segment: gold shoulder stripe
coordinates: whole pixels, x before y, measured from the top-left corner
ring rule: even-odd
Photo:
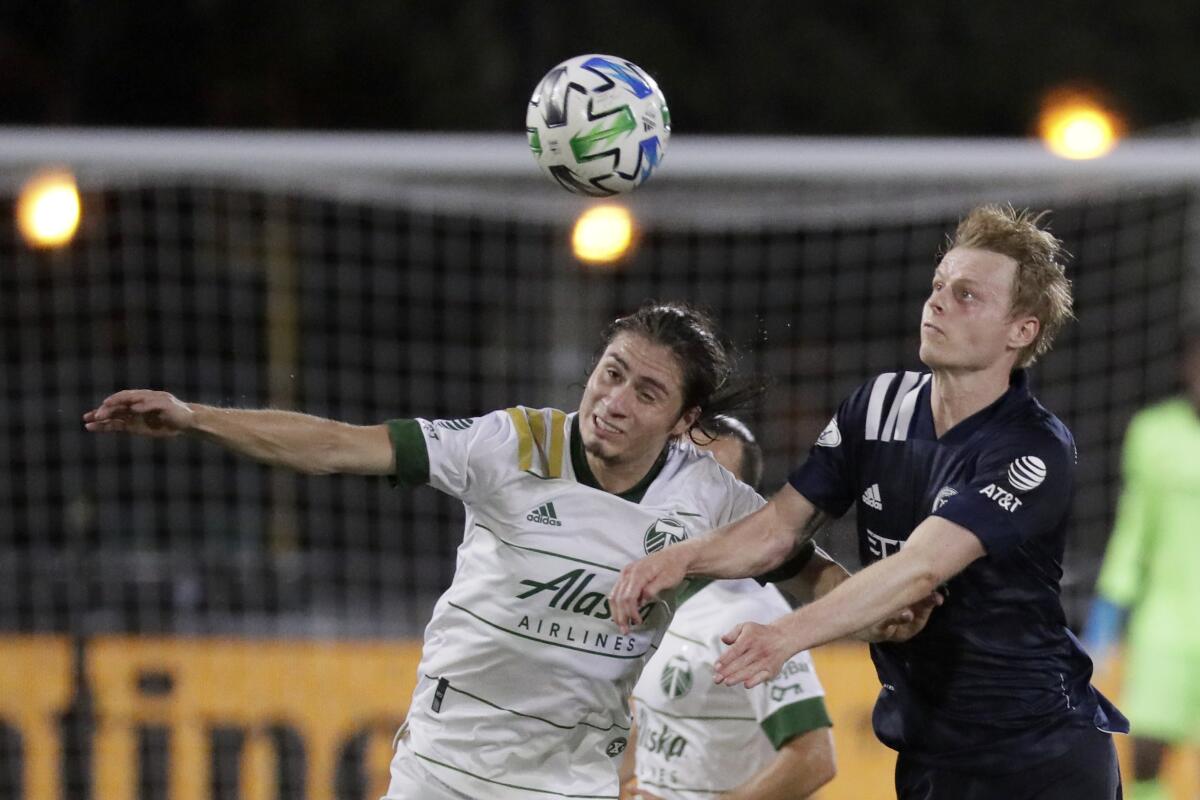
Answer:
[[[529,409],[524,409],[527,418],[532,432],[535,447],[541,457],[544,462],[547,449],[547,444],[545,418],[543,410]]]
[[[510,408],[506,410],[512,420],[518,436],[518,468],[523,471],[532,469],[533,436],[528,419],[523,409],[517,408]]]
[[[551,442],[549,450],[549,461],[548,478],[561,478],[563,473],[563,460],[566,437],[566,414],[560,410],[552,409],[550,413],[551,423]]]

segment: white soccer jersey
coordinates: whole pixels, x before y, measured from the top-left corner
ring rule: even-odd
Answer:
[[[831,725],[824,702],[824,693],[807,650],[786,661],[778,677],[749,690],[739,686],[716,685],[712,679],[713,664],[725,648],[719,637],[743,621],[769,623],[791,610],[774,586],[762,587],[752,580],[712,582],[681,605],[661,645],[642,674],[634,692],[638,726],[636,760],[638,784],[668,800],[700,800],[737,787],[768,765],[781,745],[804,732]]]
[[[552,409],[515,408],[468,420],[407,420],[388,423],[397,455],[397,481],[409,484],[425,482],[462,500],[467,514],[453,583],[438,601],[426,631],[418,681],[407,720],[410,748],[439,779],[471,797],[493,799],[551,797],[616,798],[616,768],[631,728],[627,700],[641,670],[664,634],[675,606],[672,597],[643,609],[645,624],[623,636],[612,621],[607,596],[624,565],[672,543],[727,523],[761,507],[763,499],[690,444],[672,444],[644,482],[620,497],[595,488],[571,415]]]

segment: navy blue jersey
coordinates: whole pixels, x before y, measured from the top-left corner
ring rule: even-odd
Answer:
[[[882,374],[858,389],[844,403],[789,482],[818,508],[839,517],[856,502],[859,552],[865,565],[895,553],[924,519],[935,514],[962,526],[979,538],[987,553],[948,582],[946,603],[934,612],[925,630],[908,642],[872,645],[872,655],[882,687],[874,712],[875,731],[882,742],[908,756],[940,767],[1003,772],[1061,755],[1089,728],[1126,732],[1128,722],[1089,684],[1093,665],[1067,627],[1059,596],[1066,531],[1073,490],[1075,447],[1070,431],[1029,394],[1025,372],[1017,371],[1006,394],[937,438],[932,417],[930,375],[912,372]]]

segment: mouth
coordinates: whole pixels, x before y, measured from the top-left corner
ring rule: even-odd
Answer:
[[[943,330],[929,322],[925,322],[921,325],[923,329],[927,329],[938,333],[943,335],[945,335]]]
[[[622,432],[618,429],[602,419],[598,415],[592,414],[592,425],[594,430],[601,435],[616,435]]]

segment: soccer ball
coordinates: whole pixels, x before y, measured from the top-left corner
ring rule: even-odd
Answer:
[[[549,178],[573,193],[592,196],[605,196],[630,191],[649,179],[663,159],[670,132],[670,118],[664,96],[652,78],[632,62],[614,56],[590,54],[569,59],[550,70],[535,89],[528,106],[526,123],[530,147],[538,164]]]

